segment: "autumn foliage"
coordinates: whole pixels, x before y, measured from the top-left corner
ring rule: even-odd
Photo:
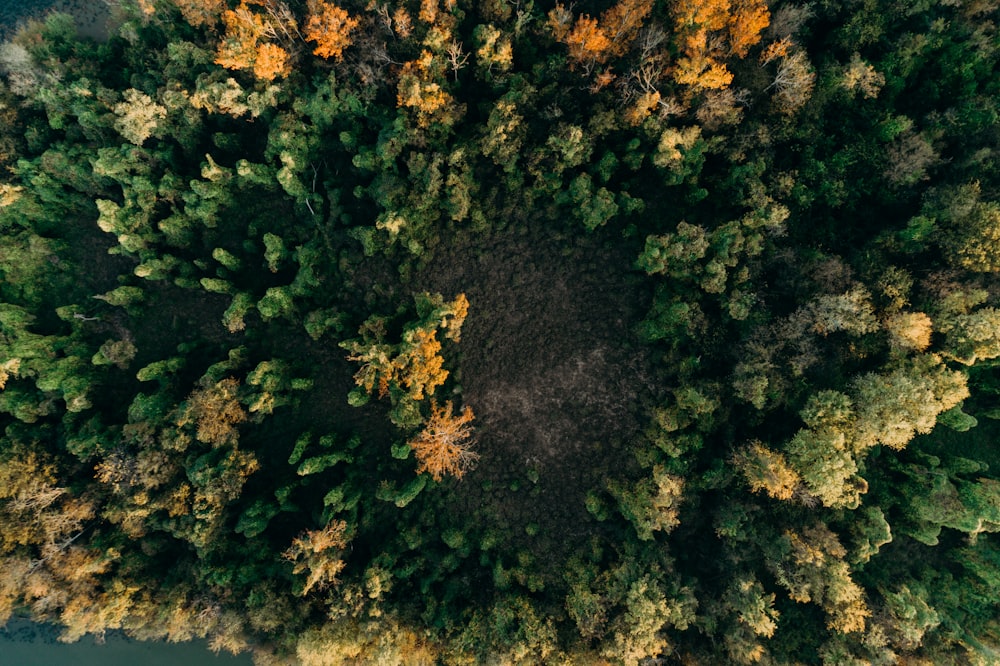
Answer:
[[[790,467],[782,454],[769,449],[758,441],[751,443],[748,448],[734,456],[734,464],[739,471],[743,473],[749,485],[754,492],[763,492],[776,499],[787,500],[791,498],[800,480],[796,472]]]
[[[432,394],[448,378],[448,371],[443,368],[444,359],[440,356],[441,346],[436,334],[439,328],[444,331],[444,337],[457,342],[460,337],[461,327],[468,312],[469,303],[464,294],[459,294],[453,302],[445,303],[437,296],[435,307],[420,324],[406,329],[398,346],[384,342],[384,322],[378,319],[368,322],[362,331],[367,341],[350,341],[343,346],[353,353],[347,359],[363,364],[354,377],[357,385],[371,394],[377,385],[379,397],[385,397],[394,388],[411,400],[419,401]]]
[[[269,81],[279,76],[286,76],[290,71],[289,54],[281,47],[272,43],[266,43],[257,46],[253,67],[254,74],[261,80]]]
[[[418,462],[417,473],[428,472],[435,481],[439,481],[446,475],[460,478],[467,472],[479,457],[471,449],[472,428],[468,424],[475,418],[471,407],[465,406],[460,415],[454,415],[452,403],[447,401],[443,407],[431,400],[431,414],[423,429],[409,444],[415,455]]]
[[[12,377],[16,377],[17,376],[21,361],[19,358],[14,358],[0,364],[0,390],[3,390],[6,386],[7,381]]]
[[[752,0],[734,3],[732,14],[727,26],[727,32],[729,40],[729,52],[734,56],[740,58],[746,57],[750,48],[760,42],[762,31],[770,24],[770,16],[766,3]]]
[[[228,69],[241,70],[251,70],[259,80],[271,81],[280,76],[287,76],[291,70],[291,60],[288,50],[273,41],[296,31],[295,19],[284,4],[267,0],[243,0],[235,10],[226,10],[222,15],[225,32],[217,50],[216,63]]]
[[[415,329],[405,333],[397,352],[393,354],[391,348],[386,345],[371,345],[347,358],[352,361],[363,362],[362,366],[355,375],[355,382],[371,394],[377,385],[379,397],[386,397],[392,387],[403,388],[405,394],[414,400],[420,400],[434,392],[447,378],[449,372],[443,368],[443,359],[440,355],[441,345],[434,329]]]
[[[283,557],[294,564],[293,574],[307,573],[306,581],[300,594],[304,595],[314,588],[323,589],[337,582],[337,576],[343,569],[345,565],[340,556],[347,545],[346,531],[347,525],[343,520],[333,520],[320,530],[310,530],[293,540],[292,545],[283,553]]]
[[[237,396],[239,381],[234,378],[225,378],[214,385],[194,391],[188,399],[186,408],[180,420],[179,426],[192,421],[196,426],[196,437],[200,441],[217,446],[234,441],[238,436],[237,425],[246,420],[247,414]]]
[[[310,0],[308,7],[308,16],[304,28],[304,36],[306,40],[316,43],[313,53],[324,58],[341,58],[344,49],[351,44],[350,32],[360,23],[357,18],[350,17],[346,11],[333,4],[319,0]]]
[[[437,387],[441,385],[448,376],[448,371],[443,369],[443,359],[440,355],[441,345],[437,339],[435,330],[427,331],[418,329],[403,339],[407,344],[406,352],[395,359],[394,367],[402,384],[413,399],[418,400],[433,393]]]
[[[599,26],[597,20],[587,15],[582,15],[577,20],[573,27],[566,36],[566,41],[571,59],[578,62],[593,61],[604,62],[610,54],[608,50],[611,43]]]
[[[597,19],[585,14],[578,17],[573,21],[572,13],[561,3],[548,13],[548,25],[555,39],[567,45],[570,59],[573,63],[587,65],[606,62],[610,56],[621,56],[626,52],[638,34],[644,20],[652,10],[652,0],[622,0],[606,11]]]
[[[418,472],[427,471],[437,480],[444,474],[460,477],[477,457],[468,447],[472,428],[468,425],[474,417],[471,408],[467,406],[460,415],[453,415],[451,401],[440,408],[432,396],[450,375],[444,364],[438,332],[442,330],[444,338],[459,342],[462,325],[468,313],[469,303],[464,294],[459,294],[453,301],[447,302],[438,294],[421,294],[416,297],[418,320],[405,327],[399,343],[395,344],[386,341],[387,320],[380,317],[372,317],[360,328],[361,338],[340,343],[352,354],[347,359],[362,364],[354,378],[358,386],[352,399],[362,402],[377,389],[379,398],[389,396],[394,408],[389,417],[397,425],[408,430],[422,425],[422,430],[410,444],[418,460]],[[429,399],[430,416],[425,419],[421,405]]]
[[[180,11],[185,21],[195,27],[203,25],[214,26],[218,21],[222,13],[226,8],[226,3],[222,0],[171,0]]]
[[[679,36],[682,56],[677,61],[674,76],[676,82],[698,89],[719,89],[727,87],[732,82],[732,75],[722,60],[731,57],[742,58],[746,56],[750,48],[761,40],[761,32],[770,24],[770,16],[766,4],[760,0],[679,0],[674,3],[675,28]]]
[[[609,48],[613,56],[621,56],[625,54],[635,40],[649,15],[652,11],[653,4],[652,0],[621,0],[603,13],[600,18],[600,26],[611,43]]]
[[[446,122],[450,119],[448,109],[454,105],[454,97],[444,89],[441,83],[444,79],[444,64],[431,50],[424,49],[419,57],[404,64],[399,77],[397,89],[397,106],[414,109],[417,113],[417,122],[422,127],[428,127],[433,121]]]
[[[678,55],[672,57],[665,48],[666,35],[657,25],[647,23],[653,8],[651,0],[620,0],[597,18],[584,14],[577,17],[561,3],[547,14],[547,25],[554,39],[567,45],[570,63],[602,78],[594,89],[601,89],[609,79],[609,59],[625,56],[634,48],[641,61],[623,80],[636,85],[644,99],[632,109],[630,123],[636,124],[648,115],[659,79],[671,74],[675,82],[697,90],[721,90],[731,85],[733,77],[725,62],[729,58],[745,58],[752,47],[761,41],[761,32],[770,24],[770,14],[763,0],[675,0],[670,8],[674,19],[673,34]]]

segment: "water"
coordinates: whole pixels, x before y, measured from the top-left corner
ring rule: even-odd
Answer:
[[[76,19],[78,30],[81,35],[98,39],[105,38],[107,21],[112,13],[106,0],[0,0],[0,40],[8,38],[14,33],[18,25],[30,17],[40,17],[50,10],[56,10],[72,14]]]
[[[0,36],[9,36],[20,21],[29,16],[43,11],[54,5],[54,0],[0,0]]]
[[[36,624],[23,620],[11,620],[4,629],[0,630],[0,666],[178,666],[251,666],[253,660],[247,655],[234,656],[226,654],[214,655],[203,642],[181,643],[147,642],[133,641],[117,635],[109,635],[102,644],[95,643],[94,638],[86,637],[75,643],[66,644],[55,641],[59,631],[52,627]]]

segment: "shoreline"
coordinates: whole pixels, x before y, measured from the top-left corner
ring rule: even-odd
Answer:
[[[169,666],[180,663],[190,666],[251,666],[252,659],[249,653],[238,655],[212,652],[205,641],[174,643],[163,641],[143,641],[132,638],[119,631],[110,631],[103,637],[87,635],[72,644],[58,641],[60,629],[56,624],[38,623],[22,617],[13,617],[0,628],[0,663],[15,663],[19,666],[48,666],[59,663],[71,663],[77,666],[130,666],[137,663],[146,666]]]
[[[113,14],[111,5],[105,0],[9,0],[0,10],[0,41],[10,40],[26,22],[32,19],[41,19],[50,12],[61,12],[71,14],[74,18],[79,35],[99,41],[107,39],[109,35],[108,25]]]

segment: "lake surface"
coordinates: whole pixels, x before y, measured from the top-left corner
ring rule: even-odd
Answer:
[[[59,643],[56,639],[59,629],[22,620],[11,620],[4,629],[0,629],[0,666],[178,666],[252,666],[252,659],[247,655],[234,656],[226,654],[216,655],[208,649],[204,642],[179,643],[145,642],[133,641],[117,635],[109,635],[103,644],[98,644],[91,637],[86,637],[75,643]]]
[[[0,40],[10,38],[19,24],[29,17],[40,17],[49,10],[56,10],[72,14],[76,20],[78,30],[81,35],[99,39],[106,36],[107,22],[112,12],[106,0],[0,0]]]
[[[7,36],[11,33],[20,20],[28,16],[44,10],[54,4],[53,0],[0,0],[0,35]]]

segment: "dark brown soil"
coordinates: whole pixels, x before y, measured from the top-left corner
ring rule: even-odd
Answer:
[[[637,340],[633,330],[649,306],[638,275],[630,270],[638,251],[620,238],[578,234],[572,237],[555,237],[539,229],[458,240],[451,247],[437,251],[420,278],[421,287],[449,298],[463,291],[471,303],[454,364],[461,401],[474,409],[479,463],[457,486],[456,497],[464,510],[476,513],[538,557],[548,558],[556,575],[561,557],[600,526],[586,511],[584,500],[589,489],[603,489],[606,477],[632,476],[638,470],[625,445],[640,430],[643,396],[653,396],[648,349]]]

